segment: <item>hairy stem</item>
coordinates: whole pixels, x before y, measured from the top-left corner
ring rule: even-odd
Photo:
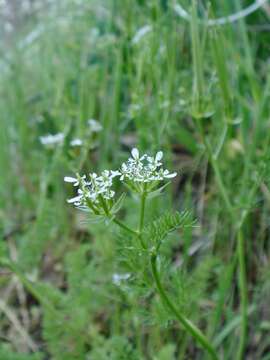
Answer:
[[[240,290],[241,312],[241,329],[240,340],[237,355],[237,360],[241,360],[244,359],[244,355],[247,336],[248,324],[248,295],[247,291],[246,268],[245,256],[244,243],[244,238],[241,229],[239,229],[237,237],[237,251],[239,266],[239,286]]]
[[[213,360],[219,360],[218,356],[215,350],[211,344],[201,331],[188,319],[177,310],[176,306],[172,302],[166,293],[161,283],[159,273],[157,269],[157,255],[152,253],[151,260],[151,264],[153,276],[156,284],[157,289],[161,298],[171,311],[176,317],[180,323],[191,336],[205,349]]]

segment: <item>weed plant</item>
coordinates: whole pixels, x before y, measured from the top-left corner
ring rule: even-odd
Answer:
[[[56,1],[40,7],[36,0],[35,11],[25,17],[24,23],[12,23],[0,30],[2,40],[4,30],[14,28],[1,43],[0,76],[0,204],[0,256],[1,260],[0,287],[0,360],[59,360],[181,359],[270,360],[269,223],[270,208],[269,109],[270,86],[269,57],[269,7],[267,2],[249,15],[214,26],[209,25],[214,18],[221,18],[251,6],[251,1],[205,1],[127,0]],[[189,13],[189,19],[181,18],[178,4]],[[67,204],[66,199],[75,204],[79,210]],[[171,171],[162,168],[162,160]]]

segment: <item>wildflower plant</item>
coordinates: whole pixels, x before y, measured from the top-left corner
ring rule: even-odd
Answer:
[[[198,328],[188,319],[181,313],[170,298],[161,281],[159,265],[160,249],[163,242],[170,233],[178,229],[194,226],[194,221],[189,212],[185,211],[181,212],[166,212],[158,218],[145,225],[145,214],[146,202],[152,198],[161,194],[163,189],[168,185],[171,179],[177,176],[177,172],[171,172],[163,167],[162,161],[163,157],[162,151],[158,151],[154,157],[147,154],[141,154],[137,148],[132,148],[131,155],[117,170],[105,170],[99,175],[95,173],[81,176],[78,174],[74,177],[66,176],[63,181],[73,184],[77,192],[76,196],[66,201],[82,211],[86,211],[91,219],[95,221],[103,220],[109,224],[114,223],[133,238],[136,243],[135,249],[140,248],[140,252],[144,254],[148,259],[148,263],[154,280],[156,289],[167,308],[181,324],[184,328],[208,353],[212,359],[219,359],[213,346]],[[121,207],[126,194],[123,192],[119,197],[114,189],[114,184],[116,181],[120,182],[132,193],[139,197],[140,201],[140,209],[138,215],[138,223],[137,230],[118,217],[118,212]],[[126,280],[133,275],[129,273],[123,276],[117,274],[113,279],[114,283],[119,284],[122,280]]]

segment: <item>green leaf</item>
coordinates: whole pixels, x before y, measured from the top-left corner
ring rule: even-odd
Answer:
[[[191,216],[190,212],[186,211],[178,212],[173,213],[167,212],[163,215],[145,227],[144,232],[144,237],[149,239],[155,242],[158,248],[164,239],[171,233],[177,229],[191,227],[195,225],[195,221]]]
[[[160,195],[161,195],[162,191],[171,183],[169,182],[165,184],[156,190],[149,192],[149,194],[147,196],[148,199],[151,199],[156,197]]]
[[[122,193],[118,200],[116,202],[112,207],[111,210],[112,214],[115,214],[113,215],[117,214],[117,213],[121,208],[123,204],[123,202],[126,196],[126,193]]]

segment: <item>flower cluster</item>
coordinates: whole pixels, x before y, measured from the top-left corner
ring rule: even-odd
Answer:
[[[140,182],[147,183],[155,181],[161,181],[167,178],[174,178],[177,174],[176,172],[172,173],[162,168],[162,162],[163,154],[160,150],[155,157],[151,157],[145,154],[140,157],[138,149],[134,148],[131,152],[132,157],[127,160],[127,162],[123,163],[120,170],[121,175],[120,180],[127,179],[136,182]]]
[[[42,145],[49,147],[53,147],[59,144],[62,144],[64,140],[64,136],[65,137],[63,133],[59,133],[55,134],[49,134],[44,136],[40,136],[39,139]]]
[[[49,134],[42,136],[38,137],[41,144],[45,147],[49,149],[53,149],[58,145],[63,144],[64,140],[65,140],[66,136],[64,133],[60,132],[59,133],[53,134]],[[92,142],[96,139],[96,134],[102,131],[103,127],[102,126],[97,120],[93,119],[88,119],[87,122],[88,127],[87,136],[92,138],[91,139],[91,143]],[[80,147],[84,145],[86,138],[85,140],[80,138],[74,138],[68,143],[72,147]]]
[[[77,196],[68,200],[69,203],[74,203],[75,206],[82,207],[92,207],[92,205],[98,205],[105,200],[110,200],[114,197],[115,193],[111,188],[112,186],[113,178],[120,174],[117,172],[106,170],[104,170],[99,177],[96,173],[91,174],[90,173],[88,179],[85,175],[81,177],[77,174],[77,178],[69,177],[65,177],[64,180],[66,182],[73,183],[74,186],[79,187],[77,192]]]
[[[83,145],[83,141],[79,138],[74,138],[74,139],[70,141],[70,145],[73,147],[79,147]]]
[[[167,170],[163,170],[162,163],[163,154],[160,150],[154,157],[149,156],[146,154],[140,156],[138,149],[133,148],[131,152],[131,157],[121,165],[120,169],[116,171],[110,170],[103,171],[99,176],[95,173],[89,174],[88,179],[85,175],[81,177],[77,174],[77,178],[69,177],[65,177],[64,181],[71,183],[78,188],[76,197],[69,199],[68,202],[73,204],[78,207],[92,210],[96,214],[109,214],[114,205],[113,199],[116,193],[112,190],[113,180],[116,176],[117,177],[128,185],[132,184],[131,189],[139,193],[143,193],[147,194],[153,191],[159,181],[173,178],[178,174],[174,173],[171,173]]]

